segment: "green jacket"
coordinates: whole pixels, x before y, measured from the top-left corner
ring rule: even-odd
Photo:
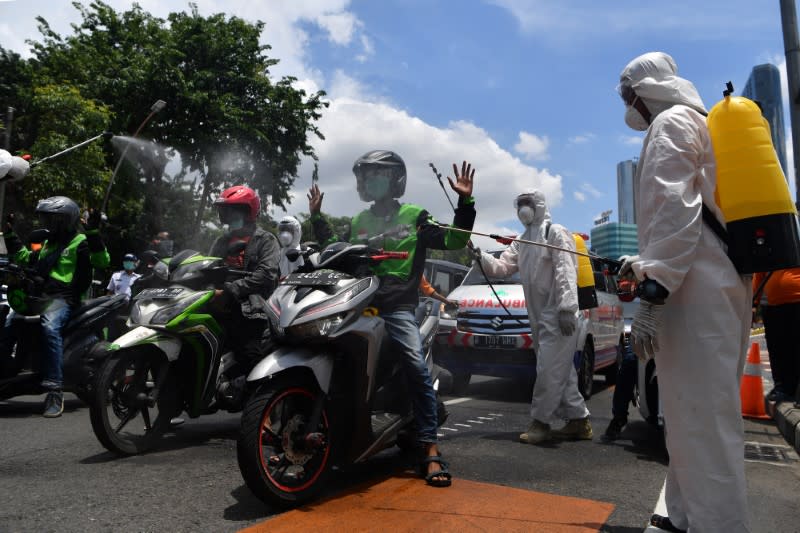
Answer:
[[[92,277],[92,268],[105,269],[110,263],[110,257],[96,229],[85,234],[75,233],[66,244],[45,241],[41,249],[35,252],[22,245],[18,238],[13,233],[5,236],[7,249],[16,263],[34,268],[45,278],[43,293],[49,296],[63,298],[71,305],[77,305],[90,286]]]
[[[428,248],[439,249],[460,249],[467,245],[470,237],[467,233],[450,231],[430,224],[433,220],[429,213],[419,205],[396,203],[396,208],[390,216],[382,216],[375,213],[374,206],[361,212],[351,220],[350,234],[344,239],[352,243],[363,243],[389,251],[408,251],[408,259],[380,261],[373,271],[381,279],[381,285],[372,304],[384,312],[389,312],[400,309],[410,309],[418,305],[418,288],[423,270]],[[473,198],[460,198],[452,226],[471,231],[476,215]],[[327,245],[337,240],[325,218],[318,214],[311,217],[315,235],[320,244]]]

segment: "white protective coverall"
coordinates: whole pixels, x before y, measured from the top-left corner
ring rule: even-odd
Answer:
[[[629,84],[653,115],[643,143],[637,170],[638,189],[636,208],[640,257],[631,266],[638,280],[653,279],[670,291],[662,310],[662,322],[658,336],[660,348],[655,354],[661,400],[665,419],[667,446],[670,458],[665,494],[667,508],[672,524],[680,529],[704,533],[749,531],[744,466],[744,444],[739,392],[751,317],[751,286],[749,277],[740,276],[727,256],[723,243],[702,220],[701,205],[705,202],[720,222],[724,219],[714,199],[716,168],[702,100],[692,83],[677,76],[677,68],[671,57],[658,51],[637,57],[623,69],[620,84]]]
[[[487,253],[480,254],[486,275],[503,278],[519,271],[534,339],[534,348],[537,358],[536,368],[537,374],[532,396],[531,419],[547,424],[564,419],[582,419],[590,415],[577,384],[577,373],[573,363],[577,340],[577,328],[570,336],[563,336],[559,326],[559,312],[568,310],[577,316],[578,309],[577,286],[577,260],[574,254],[513,241],[498,259]],[[531,224],[527,225],[521,239],[544,243],[575,251],[574,239],[568,230],[559,224],[552,224],[543,193],[537,190],[533,190],[523,195],[532,197],[535,208],[534,218]],[[550,224],[548,238],[544,237]]]
[[[280,276],[283,277],[291,273],[304,264],[304,260],[301,256],[293,261],[288,258],[286,253],[291,250],[300,251],[300,241],[302,232],[301,225],[297,219],[291,216],[285,216],[279,221],[278,228],[278,237],[281,247],[279,262]]]

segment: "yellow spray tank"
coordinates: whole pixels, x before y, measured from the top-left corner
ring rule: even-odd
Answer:
[[[590,260],[586,255],[576,255],[578,265],[577,272],[578,296],[579,309],[589,309],[598,307],[598,303],[594,281],[594,276]],[[577,253],[588,254],[588,250],[585,243],[585,239],[581,234],[573,233]]]
[[[748,98],[732,96],[733,86],[729,81],[722,101],[718,102],[710,111],[707,120],[717,165],[717,182],[715,198],[724,216],[728,235],[728,255],[740,273],[764,272],[800,266],[800,233],[798,229],[797,212],[771,140],[769,125],[757,104]]]

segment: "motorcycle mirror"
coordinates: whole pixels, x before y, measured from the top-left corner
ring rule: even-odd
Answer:
[[[38,229],[31,231],[28,237],[28,241],[31,243],[40,244],[49,238],[50,233],[48,229],[44,228],[38,228]]]

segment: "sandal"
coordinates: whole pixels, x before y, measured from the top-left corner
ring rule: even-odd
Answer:
[[[653,514],[650,520],[650,525],[651,525],[662,530],[674,533],[686,533],[686,531],[679,529],[675,526],[672,523],[668,517],[662,516],[657,514]]]
[[[442,459],[442,455],[426,456],[420,465],[420,471],[421,475],[425,480],[427,484],[436,487],[449,487],[452,482],[452,476],[448,470],[448,463]],[[434,462],[440,465],[440,470],[435,472],[429,473],[427,472],[429,464]],[[442,476],[445,479],[435,479]]]

